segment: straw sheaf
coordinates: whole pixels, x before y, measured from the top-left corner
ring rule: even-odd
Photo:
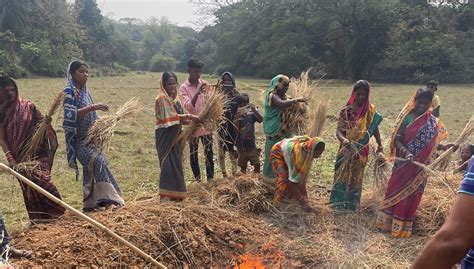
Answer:
[[[218,132],[221,127],[222,129],[222,123],[225,122],[225,112],[229,104],[229,100],[227,96],[223,93],[219,91],[217,87],[214,85],[207,88],[204,93],[204,104],[203,108],[198,116],[199,120],[199,123],[195,122],[191,122],[181,133],[178,138],[178,142],[184,145],[186,141],[189,141],[197,130],[202,127],[211,132],[214,133]]]
[[[129,117],[135,114],[143,108],[139,102],[138,98],[134,97],[128,101],[112,115],[103,116],[96,120],[92,127],[88,131],[86,139],[86,143],[92,145],[101,150],[105,150],[109,147],[117,124],[125,118]]]
[[[21,162],[27,162],[36,159],[38,150],[43,144],[45,141],[47,130],[48,130],[48,126],[51,122],[52,118],[56,113],[59,107],[61,107],[64,99],[64,95],[63,90],[57,94],[52,103],[48,112],[38,124],[35,131],[31,137],[25,142],[23,152],[20,158]],[[51,145],[46,145],[49,147]]]

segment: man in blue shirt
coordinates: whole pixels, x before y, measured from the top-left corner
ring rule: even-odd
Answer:
[[[451,268],[460,261],[462,269],[474,268],[474,232],[474,157],[471,157],[468,168],[466,172],[455,202],[448,218],[444,224],[440,229],[428,243],[417,258],[413,267],[417,269],[424,268]]]

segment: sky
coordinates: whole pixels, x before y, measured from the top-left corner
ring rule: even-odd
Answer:
[[[156,18],[166,17],[172,23],[182,26],[189,26],[195,28],[199,28],[196,23],[197,22],[204,19],[199,14],[199,8],[194,4],[189,2],[189,0],[96,0],[103,15],[114,19],[127,18],[136,18],[145,20],[151,17],[158,17]]]

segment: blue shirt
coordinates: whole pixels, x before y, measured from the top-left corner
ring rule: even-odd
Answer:
[[[464,178],[459,191],[458,192],[458,193],[462,193],[474,196],[474,155],[470,160],[465,175],[464,173]],[[474,268],[474,247],[469,250],[469,251],[466,255],[461,262],[461,268],[464,269],[470,269]]]

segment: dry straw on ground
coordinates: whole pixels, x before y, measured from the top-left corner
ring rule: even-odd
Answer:
[[[24,149],[21,158],[21,162],[31,161],[36,159],[36,155],[39,149],[44,145],[46,137],[48,126],[51,122],[52,118],[56,113],[61,106],[64,99],[64,91],[60,91],[55,97],[48,112],[37,126],[35,126],[36,129],[33,135],[26,141]],[[49,143],[46,147],[50,147]]]
[[[254,256],[266,258],[265,265],[283,268],[329,268],[361,267],[372,268],[387,266],[408,267],[431,234],[436,231],[444,221],[452,201],[447,188],[435,180],[430,180],[417,215],[413,237],[406,239],[394,239],[388,234],[379,232],[374,226],[378,205],[371,190],[364,190],[359,212],[343,214],[332,212],[327,206],[329,192],[327,188],[319,185],[308,185],[311,206],[316,209],[314,213],[308,214],[302,211],[299,205],[285,202],[279,211],[270,206],[275,186],[264,183],[253,174],[239,177],[202,184],[192,184],[189,189],[189,198],[182,203],[161,203],[154,197],[130,202],[122,209],[115,211],[106,211],[94,214],[95,218],[169,267],[232,267]],[[107,239],[102,232],[94,229],[88,224],[68,214],[55,223],[38,225],[19,235],[14,236],[14,244],[20,248],[33,249],[33,259],[18,261],[18,266],[71,266],[75,265],[90,266],[147,266],[146,262],[127,249]]]
[[[92,127],[89,130],[86,139],[86,143],[93,145],[97,148],[102,150],[106,150],[110,144],[112,138],[114,133],[115,129],[119,122],[125,118],[135,114],[142,108],[138,100],[138,98],[134,97],[128,101],[112,115],[107,115],[103,116],[96,120]]]

